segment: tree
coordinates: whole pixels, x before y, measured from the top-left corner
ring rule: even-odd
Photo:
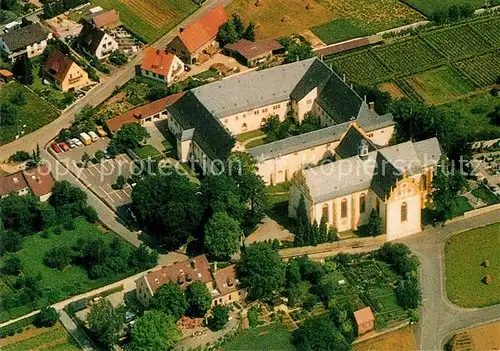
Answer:
[[[189,236],[199,237],[198,233],[203,212],[203,207],[200,202],[199,196],[195,195],[200,189],[186,177],[175,172],[170,175],[159,175],[149,176],[137,183],[132,192],[132,201],[137,215],[140,221],[168,249],[177,249],[180,245],[184,244]]]
[[[142,271],[154,267],[157,263],[159,257],[158,252],[150,249],[145,245],[141,244],[133,253],[129,260],[129,265],[136,268]]]
[[[245,27],[241,19],[238,15],[233,13],[231,18],[231,22],[232,21],[237,34],[238,38],[242,38],[245,32]]]
[[[117,66],[122,66],[128,62],[128,57],[123,51],[119,50],[114,50],[110,55],[109,57],[109,61],[113,64]]]
[[[31,155],[27,152],[22,150],[19,150],[17,151],[9,157],[9,161],[18,162],[23,162],[29,160],[30,156]]]
[[[300,36],[293,36],[280,38],[278,41],[282,44],[286,51],[285,63],[289,63],[297,61],[304,60],[315,56],[311,45],[304,37],[299,35]]]
[[[14,106],[9,103],[4,103],[0,104],[0,114],[2,117],[0,126],[11,126],[16,124],[19,114],[18,116],[18,111]]]
[[[155,101],[167,96],[168,94],[169,96],[169,90],[167,87],[161,86],[155,86],[149,90],[148,96],[148,100],[153,101]],[[176,91],[179,92],[181,91]]]
[[[5,259],[3,264],[2,271],[4,274],[17,276],[18,275],[19,275],[22,269],[22,264],[20,259],[16,256],[11,254]]]
[[[366,230],[368,235],[374,237],[380,235],[382,232],[382,223],[379,215],[376,209],[373,209],[370,214],[369,219]]]
[[[131,342],[128,348],[131,351],[148,351],[171,350],[180,339],[182,334],[178,330],[174,319],[166,314],[162,312],[154,310],[149,310],[144,313],[144,315],[138,318],[132,330],[131,338]]]
[[[5,253],[10,252],[16,252],[22,249],[22,235],[15,231],[2,229],[0,227],[0,257],[2,257]]]
[[[302,134],[317,130],[322,128],[321,120],[319,116],[316,115],[311,112],[309,112],[305,114],[303,119],[299,127],[298,132],[300,134]]]
[[[244,39],[251,41],[255,41],[255,24],[254,22],[250,22],[245,31],[242,37]]]
[[[226,174],[216,175],[208,174],[202,181],[200,189],[203,205],[206,209],[206,218],[212,217],[214,213],[221,212],[225,212],[232,218],[236,220],[240,223],[243,219],[246,209],[245,203],[241,199],[242,197],[236,181]]]
[[[319,243],[324,243],[329,242],[328,231],[328,229],[327,216],[323,215],[325,216],[322,216],[319,227]]]
[[[23,196],[11,194],[10,196],[0,199],[0,219],[3,225],[3,228],[16,231],[24,235],[34,232],[36,230],[38,217],[37,204],[35,198],[31,196]]]
[[[187,303],[186,298],[184,294],[180,288],[176,283],[169,283],[165,284],[158,289],[152,299],[151,299],[149,307],[165,313],[170,316],[176,321],[185,314],[187,307]]]
[[[373,102],[375,105],[375,110],[378,114],[382,115],[388,113],[392,102],[391,96],[388,92],[382,91],[376,87],[363,85],[356,85],[355,89],[361,97],[366,97],[367,102]]]
[[[73,185],[67,181],[57,181],[54,185],[50,199],[50,203],[56,208],[66,205],[73,205],[71,204],[86,202],[87,196],[85,192],[79,188]]]
[[[318,316],[316,317],[310,318],[300,324],[298,329],[293,332],[293,343],[298,350],[321,350],[344,351],[351,350],[351,346],[339,331],[334,325],[332,320],[326,316]]]
[[[30,62],[25,54],[16,60],[13,66],[13,74],[17,77],[18,81],[25,85],[29,85],[33,84],[34,79],[32,71],[32,67]]]
[[[104,151],[100,150],[97,150],[95,153],[94,157],[100,162],[104,157]]]
[[[124,322],[124,316],[116,309],[112,305],[108,300],[104,299],[92,306],[86,320],[89,324],[89,329],[95,335],[97,342],[110,350],[118,341],[120,331]]]
[[[27,99],[25,93],[21,90],[17,90],[10,96],[9,101],[13,104],[19,106],[26,105],[27,101]]]
[[[339,240],[339,236],[335,227],[331,226],[330,226],[328,231],[327,238],[327,242],[332,242],[337,241]]]
[[[35,326],[40,327],[51,327],[55,325],[59,318],[59,314],[54,308],[49,306],[44,308],[37,314],[34,322]]]
[[[237,264],[237,273],[242,285],[249,288],[249,298],[253,299],[257,299],[269,297],[283,286],[285,282],[285,270],[284,265],[278,252],[273,250],[267,243],[257,243],[249,246],[242,252],[241,259]]]
[[[84,167],[88,167],[87,166],[91,159],[90,155],[86,152],[85,151],[81,158],[81,160],[83,164]]]
[[[119,175],[116,180],[114,184],[112,186],[113,189],[123,189],[127,182],[127,181],[123,175]]]
[[[187,303],[187,315],[194,318],[199,318],[204,317],[206,313],[210,308],[212,301],[210,292],[202,281],[195,281],[187,287],[185,292]]]
[[[499,105],[495,107],[494,111],[488,114],[488,118],[489,117],[492,124],[494,124],[498,126],[500,126],[500,105]]]
[[[396,295],[398,302],[403,308],[408,309],[414,309],[418,308],[422,301],[422,296],[419,285],[418,280],[414,277],[409,277],[406,279],[400,279],[396,287]]]
[[[402,277],[409,276],[416,276],[416,271],[419,264],[418,258],[412,254],[410,250],[406,245],[399,243],[395,244],[389,243],[385,243],[377,252],[378,257],[383,261],[394,266],[394,268]]]
[[[302,281],[297,284],[293,285],[286,289],[286,295],[288,299],[288,305],[292,307],[297,306],[302,304],[309,295],[309,291],[312,286],[310,282],[306,281]]]
[[[230,256],[237,252],[238,249],[239,239],[242,233],[239,225],[237,221],[224,212],[218,212],[214,214],[205,227],[205,236],[204,241],[205,247],[210,255],[219,260],[225,260],[230,258]]]
[[[297,234],[295,240],[298,246],[309,245],[310,243],[309,235],[310,227],[310,223],[309,219],[305,205],[305,201],[303,196],[301,196],[296,212]]]
[[[65,268],[71,264],[73,257],[73,251],[67,246],[59,246],[47,251],[44,258],[44,262],[48,267],[52,268],[56,268],[62,271]]]
[[[233,21],[228,21],[220,26],[217,35],[216,39],[220,46],[221,47],[223,47],[228,44],[236,42],[238,39],[238,33],[236,29],[235,25]]]
[[[223,329],[226,325],[228,321],[229,317],[229,308],[225,306],[220,305],[216,305],[212,310],[212,314],[213,315],[208,318],[208,324],[209,328],[213,331],[217,331]]]
[[[131,124],[126,124],[117,131],[114,135],[109,145],[108,150],[111,154],[116,155],[124,152],[128,149],[135,149],[141,146],[142,143],[146,141],[150,136],[146,129],[137,123],[129,123]]]

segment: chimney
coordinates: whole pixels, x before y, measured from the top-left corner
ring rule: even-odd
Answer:
[[[217,270],[217,261],[214,262],[213,270],[214,274]]]
[[[179,27],[179,31],[181,34],[184,30],[184,29],[182,26],[180,29]]]
[[[157,48],[156,54],[159,55],[160,54],[160,50],[158,49]]]
[[[196,269],[196,262],[194,259],[190,261],[190,264],[192,269]]]
[[[375,104],[372,100],[372,102],[369,102],[369,110],[373,112],[375,111]]]
[[[232,287],[234,284],[232,279],[228,277],[227,279],[227,283],[226,281],[228,287]]]

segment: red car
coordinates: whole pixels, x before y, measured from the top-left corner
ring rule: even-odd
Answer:
[[[57,143],[53,143],[52,145],[51,143],[51,147],[56,153],[60,153],[62,150],[58,144]]]
[[[70,147],[64,142],[61,142],[57,145],[61,146],[59,147],[66,152],[66,151],[70,151]]]

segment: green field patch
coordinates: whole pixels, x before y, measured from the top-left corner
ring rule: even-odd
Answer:
[[[464,307],[483,307],[500,303],[500,263],[499,259],[500,255],[500,223],[496,223],[491,225],[471,230],[452,236],[447,242],[445,247],[446,269],[446,287],[448,296],[454,304]],[[490,285],[485,284],[482,280],[486,275],[490,275],[493,279]],[[490,261],[489,267],[484,267],[482,264],[487,257]]]
[[[396,75],[406,75],[419,72],[433,67],[444,61],[443,58],[423,41],[419,38],[412,38],[393,44],[380,46],[374,49],[373,51],[382,61],[385,65],[391,68]]]
[[[451,67],[447,66],[444,66],[405,78],[407,83],[416,93],[422,97],[427,104],[438,104],[444,101],[458,98],[464,94],[468,93],[474,90],[474,85],[458,73]]]
[[[463,25],[450,28],[430,32],[423,35],[426,41],[427,41],[451,60],[456,60],[463,57],[474,56],[486,51],[492,49],[492,46],[467,25]]]
[[[21,340],[12,344],[8,337],[4,342],[8,345],[2,347],[2,351],[14,351],[37,350],[64,351],[80,350],[72,338],[64,328],[59,323],[57,325],[51,328],[46,328],[43,332]],[[22,332],[25,333],[38,332],[38,329],[33,329]],[[19,335],[22,339],[23,334]],[[15,338],[16,336],[11,337]]]
[[[26,98],[26,104],[19,106],[14,106],[17,111],[17,116],[13,122],[9,124],[0,121],[0,145],[11,141],[15,139],[16,135],[23,135],[30,133],[51,122],[59,116],[59,111],[41,99],[22,85],[16,82],[11,82],[2,86],[0,90],[0,104],[10,103],[10,97],[21,92]]]
[[[341,73],[345,74],[348,81],[353,81],[363,83],[374,83],[381,82],[387,79],[391,72],[373,56],[370,50],[366,50],[351,54],[336,56],[331,62],[334,67]]]
[[[292,334],[287,330],[283,324],[279,323],[275,323],[267,326],[243,330],[238,331],[236,335],[235,335],[221,346],[218,350],[227,351],[244,351],[251,350],[255,351],[266,350],[281,351],[296,350],[292,343]]]
[[[163,158],[163,154],[157,150],[157,149],[150,145],[145,145],[133,150],[136,154],[141,160],[145,160],[150,158],[153,159],[161,159]]]
[[[493,45],[496,47],[500,47],[500,18],[495,20],[490,20],[482,22],[477,22],[471,25],[474,28],[483,36]]]
[[[368,35],[369,33],[364,30],[356,25],[351,21],[343,19],[336,19],[334,20],[314,27],[310,30],[317,36],[326,44],[330,44],[347,40]]]
[[[486,3],[482,0],[421,0],[401,0],[402,2],[419,11],[427,16],[439,10],[444,10],[448,9],[451,5],[467,5],[469,4],[473,6],[477,9],[481,8]]]
[[[491,53],[481,56],[472,58],[456,63],[456,65],[463,73],[469,77],[480,87],[488,86],[496,83],[496,81],[500,75],[500,51]]]

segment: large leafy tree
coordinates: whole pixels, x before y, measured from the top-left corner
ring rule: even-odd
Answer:
[[[128,348],[131,351],[164,351],[171,350],[180,339],[182,334],[177,329],[175,321],[172,317],[160,311],[151,310],[145,312],[144,315],[137,319],[137,320],[132,331],[131,342]]]
[[[302,36],[297,36],[282,37],[278,40],[284,47],[287,53],[285,59],[285,63],[289,63],[293,62],[307,59],[313,57],[314,55],[311,44]]]
[[[111,141],[109,145],[108,150],[111,154],[117,154],[125,152],[128,149],[132,149],[132,150],[137,148],[151,136],[144,127],[137,123],[129,123],[131,124],[126,124],[116,132]]]
[[[422,300],[422,296],[418,281],[415,277],[409,277],[406,279],[400,279],[396,287],[396,296],[400,305],[406,309],[415,309],[421,304]]]
[[[32,66],[30,61],[27,57],[27,54],[20,56],[16,61],[13,66],[13,72],[16,77],[22,84],[29,85],[33,83],[34,79],[32,71]]]
[[[205,235],[204,242],[207,252],[216,259],[223,260],[230,258],[231,255],[237,252],[239,240],[242,233],[239,225],[237,221],[224,212],[218,212],[214,214],[205,227]]]
[[[243,218],[246,209],[237,184],[235,180],[226,174],[216,175],[211,174],[202,180],[200,191],[203,204],[206,208],[208,219],[216,212],[225,212],[235,219],[241,222]]]
[[[169,249],[175,249],[184,244],[189,236],[198,236],[203,212],[203,208],[197,194],[199,190],[197,186],[189,181],[186,176],[175,173],[168,175],[157,175],[149,176],[137,183],[132,192],[132,201],[140,220],[165,247]]]
[[[36,230],[38,219],[38,212],[35,198],[31,196],[10,195],[10,196],[0,199],[0,219],[4,228],[10,230],[18,231],[20,233],[24,235],[31,233]]]
[[[297,350],[321,350],[344,351],[351,350],[351,346],[335,326],[330,318],[326,316],[319,316],[311,318],[300,324],[299,328],[293,332],[293,342]]]
[[[118,341],[120,331],[124,321],[123,315],[116,309],[112,305],[108,300],[104,299],[92,307],[88,315],[87,320],[89,324],[89,328],[95,336],[97,341],[106,348],[111,349]]]
[[[199,318],[203,317],[210,308],[212,300],[210,292],[204,283],[200,281],[195,281],[187,287],[185,292],[187,303],[187,314],[191,317]]]
[[[3,103],[1,104],[0,105],[0,116],[2,117],[0,122],[0,126],[2,127],[15,125],[19,116],[18,110],[17,110],[15,106],[9,103]]]
[[[379,215],[375,209],[373,209],[370,214],[369,219],[367,226],[367,231],[368,235],[376,237],[382,233],[382,224],[381,219]]]
[[[241,283],[249,289],[249,298],[253,299],[257,299],[269,297],[283,287],[285,280],[285,267],[277,251],[272,250],[271,246],[266,243],[257,243],[249,246],[243,251],[241,259],[237,265],[237,273]]]
[[[209,328],[213,331],[217,331],[223,329],[226,325],[228,321],[229,317],[229,308],[225,306],[219,305],[218,305],[213,308],[212,312],[212,316],[208,318],[208,324]]]
[[[68,182],[69,181],[59,181],[55,183],[50,199],[50,203],[55,207],[58,207],[66,205],[70,205],[76,203],[81,203],[87,200],[87,196],[84,191]]]
[[[170,316],[176,321],[182,317],[185,313],[187,309],[187,303],[186,298],[183,292],[177,284],[173,283],[169,283],[160,287],[156,292],[152,299],[151,299],[149,307],[165,313]]]

